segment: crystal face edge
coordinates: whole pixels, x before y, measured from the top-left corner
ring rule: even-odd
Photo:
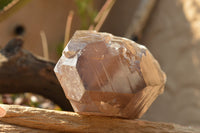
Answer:
[[[80,101],[80,100],[82,96],[85,92],[85,90],[83,86],[82,82],[78,73],[75,66],[72,65],[73,64],[77,64],[73,62],[74,63],[70,64],[71,63],[67,62],[68,61],[70,61],[63,56],[65,55],[62,55],[62,56],[56,65],[54,69],[56,75],[64,91],[65,95],[68,99],[72,99],[76,101]],[[74,80],[69,80],[72,79]],[[72,88],[74,89],[71,89]]]

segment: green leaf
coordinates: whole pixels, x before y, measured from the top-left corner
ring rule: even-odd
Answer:
[[[59,57],[62,55],[62,51],[64,50],[64,42],[62,42],[58,44],[56,50],[57,48],[57,53]]]
[[[75,0],[76,6],[77,4],[78,13],[80,17],[81,23],[81,29],[88,29],[89,25],[93,23],[94,21],[94,19],[97,13],[96,9],[93,6],[93,1],[91,0]]]

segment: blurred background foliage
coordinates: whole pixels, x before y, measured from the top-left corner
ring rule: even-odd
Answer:
[[[42,108],[58,110],[61,110],[61,108],[49,100],[41,96],[35,94],[29,93],[25,93],[23,94],[4,94],[0,95],[0,103],[7,104],[13,104],[29,106]],[[89,25],[91,25],[94,21],[94,19],[97,14],[97,9],[94,8],[93,3],[94,5],[93,0],[75,0],[75,3],[77,7],[77,12],[80,19],[80,29],[84,30],[88,29]],[[0,20],[5,19],[12,13],[12,14],[15,13],[16,10],[12,10],[7,12],[7,10],[10,10],[10,8],[18,8],[18,9],[22,7],[27,4],[20,4],[29,0],[18,0],[20,1],[12,0],[0,0]],[[55,52],[57,52],[58,56],[61,56],[64,46],[64,42],[59,43],[61,44],[57,44],[57,48]],[[6,17],[3,16],[7,15],[6,16]],[[19,4],[21,5],[20,7]],[[6,10],[5,12],[3,11]]]
[[[14,0],[0,0],[0,10],[4,9],[4,7],[6,7],[9,3],[13,1]]]
[[[81,24],[80,30],[86,30],[88,29],[90,25],[94,23],[94,20],[97,14],[98,13],[96,8],[94,8],[94,1],[92,0],[75,0],[75,3],[77,7],[78,16],[79,16]],[[59,57],[62,55],[62,52],[64,48],[64,42],[62,42],[58,44],[56,50]]]
[[[81,29],[85,30],[88,29],[90,24],[94,23],[94,20],[97,14],[97,10],[95,9],[93,5],[94,5],[93,0],[75,0],[76,6],[77,4],[78,13],[80,17],[81,21]]]

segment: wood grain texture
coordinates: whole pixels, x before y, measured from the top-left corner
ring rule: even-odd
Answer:
[[[18,132],[23,133],[27,133],[27,132],[31,133],[29,132],[34,133],[42,133],[40,132],[45,133],[53,133],[53,131],[43,130],[37,129],[26,127],[15,125],[10,124],[2,122],[0,122],[0,132],[3,133],[20,133]]]
[[[6,114],[5,116],[1,118],[1,122],[13,124],[17,125],[17,126],[33,128],[37,129],[50,130],[56,132],[82,132],[80,133],[87,132],[91,132],[100,133],[104,132],[119,133],[134,132],[138,133],[149,132],[155,133],[153,132],[164,132],[168,133],[172,132],[181,133],[196,133],[200,132],[200,129],[196,128],[188,127],[184,127],[176,124],[145,121],[143,120],[129,120],[110,117],[80,115],[76,113],[50,110],[36,108],[30,107],[25,107],[17,105],[5,105],[1,104],[0,107],[1,107],[5,110]],[[1,124],[0,124],[1,127],[3,125]]]

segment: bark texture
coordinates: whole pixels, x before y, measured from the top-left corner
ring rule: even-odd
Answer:
[[[22,48],[23,42],[21,39],[17,38],[12,40],[1,50],[0,51],[0,92],[1,94],[6,93],[20,93],[29,92],[38,94],[43,96],[51,100],[55,103],[59,105],[63,110],[72,110],[71,106],[69,102],[66,98],[62,89],[53,71],[53,69],[55,65],[53,62],[38,58]]]

